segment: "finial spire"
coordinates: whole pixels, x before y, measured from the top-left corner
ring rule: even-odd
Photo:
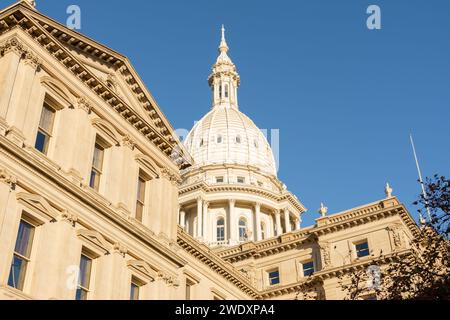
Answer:
[[[391,198],[392,196],[393,190],[389,184],[390,183],[386,183],[385,189],[385,193],[387,198]]]
[[[226,41],[225,36],[225,28],[223,24],[222,23],[221,32],[221,42],[219,47],[219,51],[222,52],[228,52],[229,48]]]
[[[326,207],[325,206],[323,202],[322,202],[318,211],[319,214],[320,212],[321,217],[325,217],[328,212],[328,208]]]
[[[213,97],[212,102],[213,108],[238,108],[238,104],[237,89],[240,83],[240,78],[237,72],[236,67],[228,55],[229,48],[226,41],[225,34],[225,28],[223,24],[221,27],[221,39],[219,47],[219,54],[215,63],[212,68],[212,71],[208,79],[208,83],[213,90]]]

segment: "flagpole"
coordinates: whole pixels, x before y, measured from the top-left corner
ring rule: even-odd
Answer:
[[[414,142],[412,134],[410,134],[410,139],[416,164],[417,169],[419,178],[419,181],[421,185],[423,195],[425,202],[426,207],[429,220],[430,224],[432,221],[432,220],[429,208],[427,198],[423,181],[420,167],[418,159]],[[419,211],[420,217],[421,218],[423,217]]]

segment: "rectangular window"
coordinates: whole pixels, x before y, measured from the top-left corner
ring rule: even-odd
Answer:
[[[146,181],[142,175],[142,174],[139,175],[137,193],[136,209],[136,213],[135,217],[138,221],[142,222],[143,220],[143,216],[145,204],[145,199]]]
[[[133,277],[131,283],[130,296],[130,300],[139,300],[139,296],[140,286],[139,281]]]
[[[99,190],[101,176],[102,174],[104,156],[105,148],[101,146],[101,144],[97,142],[96,141],[95,145],[92,166],[89,186],[97,191]]]
[[[355,248],[357,257],[359,258],[369,256],[370,252],[369,248],[368,243],[369,242],[365,241],[360,243],[355,244]]]
[[[242,184],[245,183],[245,178],[243,177],[237,177],[237,182]]]
[[[35,227],[21,219],[20,223],[17,237],[9,276],[8,281],[8,285],[19,290],[23,290],[25,278],[27,267],[30,261],[31,251],[35,229]]]
[[[76,293],[76,300],[87,300],[90,286],[92,267],[92,259],[85,254],[83,252],[81,255],[79,270],[78,287]]]
[[[43,154],[47,154],[50,140],[52,135],[54,121],[56,113],[54,109],[49,106],[45,101],[44,103],[38,128],[38,132],[36,137],[35,148]]]
[[[276,285],[280,283],[279,271],[278,269],[270,272],[268,272],[269,281],[269,283],[272,287],[272,285]]]
[[[313,261],[309,261],[302,264],[303,269],[303,273],[304,277],[307,277],[313,274],[315,270],[314,269],[314,263]]]
[[[216,177],[216,183],[223,183],[224,181],[224,177],[222,176],[218,176],[220,177]]]

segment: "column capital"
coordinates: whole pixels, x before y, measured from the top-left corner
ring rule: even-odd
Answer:
[[[210,202],[205,200],[204,201],[203,203],[204,207],[208,208],[210,204]]]
[[[234,199],[229,199],[229,204],[234,206],[236,204],[236,200]]]
[[[201,196],[197,196],[196,199],[197,202],[203,201],[203,197]]]
[[[79,99],[78,97],[76,104],[76,108],[80,109],[84,111],[88,114],[90,114],[93,108],[92,104],[88,99],[84,97],[80,97]]]
[[[260,209],[262,205],[260,202],[255,202],[254,205],[255,208]]]

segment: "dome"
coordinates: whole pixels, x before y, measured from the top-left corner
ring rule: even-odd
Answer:
[[[272,150],[266,138],[260,129],[256,126],[252,120],[236,108],[218,107],[214,107],[211,111],[204,116],[193,128],[186,138],[185,145],[195,161],[194,167],[201,167],[216,164],[231,164],[256,167],[263,173],[276,176],[276,166]]]

